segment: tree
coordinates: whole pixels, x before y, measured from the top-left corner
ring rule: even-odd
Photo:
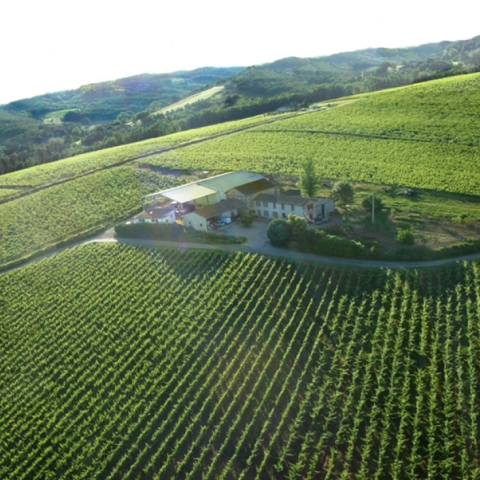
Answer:
[[[296,239],[300,239],[304,234],[307,228],[307,220],[294,214],[289,214],[287,218],[287,222],[289,226],[292,238]]]
[[[302,172],[300,178],[300,184],[303,195],[310,198],[314,197],[316,194],[320,185],[320,180],[316,170],[315,164],[313,158],[309,158],[303,163],[302,168]]]
[[[267,235],[270,241],[273,246],[284,246],[287,244],[290,237],[290,227],[285,219],[275,219],[270,222],[267,231]]]
[[[352,187],[350,183],[345,181],[341,181],[335,183],[331,191],[331,196],[338,204],[343,205],[352,204],[354,199],[354,192]]]
[[[365,198],[362,202],[362,207],[366,210],[367,214],[371,214],[372,212],[372,199],[370,196]],[[382,199],[376,196],[374,201],[375,207],[375,212],[378,213],[382,211],[384,209],[384,205]]]

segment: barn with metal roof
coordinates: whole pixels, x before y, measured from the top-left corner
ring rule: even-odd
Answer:
[[[249,207],[248,197],[257,193],[270,191],[274,186],[260,174],[244,171],[236,171],[222,174],[144,196],[141,200],[147,213],[151,207],[145,205],[153,200],[155,207],[158,202],[176,204],[178,217],[182,219],[193,212],[197,213],[189,219],[190,223],[194,217],[196,222],[189,224],[198,229],[207,230],[208,227],[204,220],[223,215],[232,216]],[[196,221],[202,217],[202,222]]]

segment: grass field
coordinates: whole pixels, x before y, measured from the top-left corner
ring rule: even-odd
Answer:
[[[201,100],[205,100],[220,92],[224,90],[224,86],[216,86],[185,98],[180,101],[166,107],[154,113],[155,114],[161,114],[176,110],[183,108],[188,105],[195,103]]]
[[[58,110],[47,114],[44,119],[44,123],[54,123],[61,124],[63,116],[68,112],[72,112],[77,110],[75,109],[66,109],[62,110]]]
[[[399,229],[407,227],[412,230],[416,238],[417,245],[426,246],[433,249],[449,246],[460,243],[466,240],[480,240],[480,197],[419,190],[415,190],[413,196],[407,196],[403,194],[404,189],[364,183],[352,183],[355,195],[354,203],[347,208],[339,207],[339,215],[334,220],[337,224],[345,227],[355,239],[376,240],[387,249],[395,249],[395,238]],[[376,227],[366,226],[365,221],[367,215],[365,210],[362,206],[362,201],[367,198],[371,198],[373,192],[383,203],[385,210],[381,213],[377,212],[377,220]],[[332,182],[324,182],[319,191],[319,195],[327,197],[331,195]]]
[[[400,271],[313,267],[248,254],[150,249],[129,246],[89,244],[0,277],[0,298],[3,314],[0,318],[0,436],[1,440],[0,471],[2,478],[28,479],[56,477],[86,479],[133,478],[259,478],[477,478],[480,473],[479,453],[480,371],[480,264],[456,264],[438,270]]]

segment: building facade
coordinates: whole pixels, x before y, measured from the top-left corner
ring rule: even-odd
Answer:
[[[255,197],[254,202],[254,208],[258,216],[271,219],[280,218],[286,219],[289,214],[293,214],[313,222],[321,220],[327,219],[334,210],[334,203],[331,199],[321,198],[307,198],[299,196],[268,194],[260,194]]]

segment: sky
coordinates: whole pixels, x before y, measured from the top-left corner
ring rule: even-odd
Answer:
[[[243,0],[234,2],[227,0],[136,0],[127,2],[106,0],[83,0],[79,2],[52,0],[5,0],[0,4],[0,104],[45,93],[77,88],[83,85],[145,73],[166,73],[178,70],[189,70],[205,66],[247,66],[269,62],[289,56],[305,57],[318,56],[373,47],[405,47],[446,40],[463,40],[479,35],[480,2],[476,0],[459,0],[443,3],[431,0],[405,0],[398,2],[383,0],[309,0],[282,1],[264,0]]]

